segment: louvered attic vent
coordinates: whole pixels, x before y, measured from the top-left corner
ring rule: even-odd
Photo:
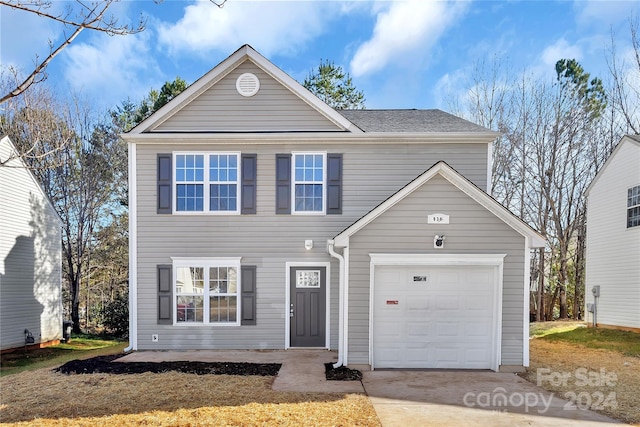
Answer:
[[[250,97],[256,94],[260,88],[260,84],[259,80],[257,76],[251,73],[244,73],[237,78],[236,84],[236,88],[239,94],[246,97]]]

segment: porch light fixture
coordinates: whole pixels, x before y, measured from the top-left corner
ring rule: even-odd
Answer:
[[[435,235],[434,238],[434,248],[439,249],[443,248],[444,246],[445,235]]]
[[[310,240],[305,240],[305,249],[307,250],[311,250],[313,247],[313,240],[312,240],[308,239]]]

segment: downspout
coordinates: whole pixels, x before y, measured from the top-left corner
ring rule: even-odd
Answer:
[[[339,261],[339,315],[338,358],[337,362],[333,364],[333,368],[338,368],[344,365],[343,355],[344,353],[344,339],[345,335],[344,326],[344,273],[345,275],[344,268],[345,260],[343,256],[334,251],[334,240],[327,240],[327,247],[328,253]]]

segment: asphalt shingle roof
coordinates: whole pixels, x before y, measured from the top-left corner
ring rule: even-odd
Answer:
[[[338,112],[365,132],[404,132],[429,133],[452,132],[490,132],[490,130],[440,110],[436,109],[373,110],[365,109],[361,110],[338,110]]]

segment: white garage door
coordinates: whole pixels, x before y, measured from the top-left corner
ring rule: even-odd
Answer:
[[[373,333],[373,368],[444,368],[489,369],[494,368],[497,322],[497,316],[495,312],[497,285],[496,268],[491,266],[427,266],[423,267],[393,266],[376,266],[374,282]]]

